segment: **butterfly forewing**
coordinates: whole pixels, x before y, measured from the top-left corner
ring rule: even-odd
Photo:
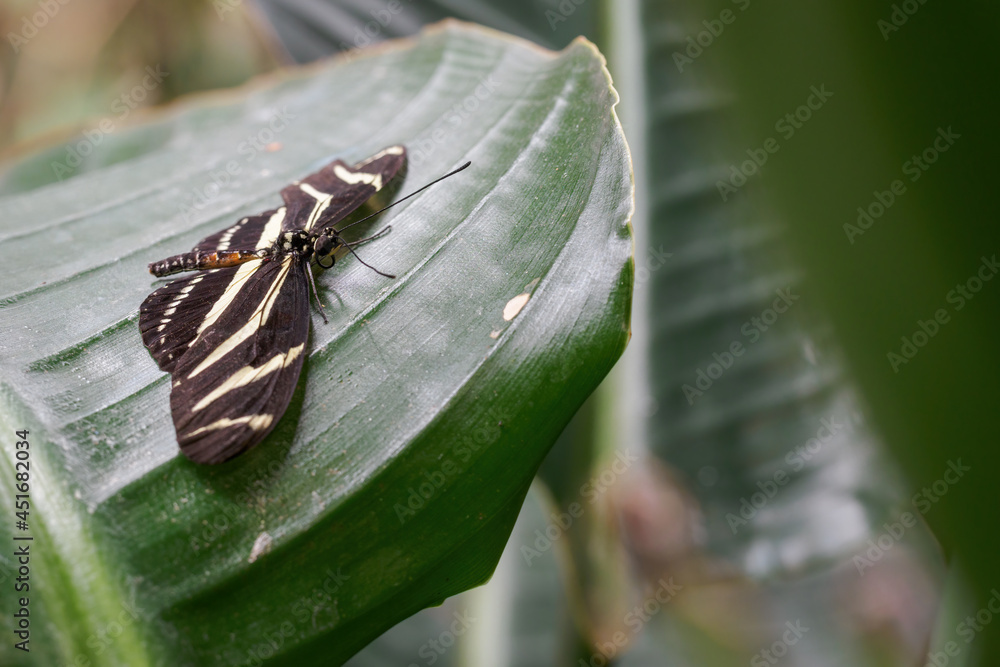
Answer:
[[[236,271],[236,267],[196,273],[173,281],[150,294],[140,307],[139,325],[143,341],[161,370],[171,372],[196,336],[207,314],[229,286]]]
[[[338,160],[298,182],[284,188],[281,193],[288,211],[284,224],[286,230],[304,229],[310,231],[326,226],[333,225],[354,211],[384,187],[399,171],[406,159],[405,152],[402,146],[393,146],[352,167]]]
[[[194,461],[212,463],[229,459],[257,443],[272,430],[287,407],[303,365],[309,322],[309,310],[305,263],[292,255],[281,260],[263,263],[213,324],[191,346],[173,372],[171,404],[179,443],[183,452]]]
[[[162,370],[170,372],[204,326],[206,318],[213,309],[223,302],[223,295],[241,287],[246,278],[234,283],[238,267],[199,272],[177,279],[158,289],[148,296],[140,307],[139,327],[144,343]],[[251,250],[273,244],[281,222],[274,221],[276,209],[259,215],[243,218],[232,226],[200,241],[193,249],[204,251],[227,250]]]

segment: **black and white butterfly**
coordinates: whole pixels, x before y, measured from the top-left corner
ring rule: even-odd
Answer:
[[[338,160],[281,190],[284,206],[237,221],[234,225],[199,242],[192,251],[149,264],[150,273],[159,277],[187,270],[198,272],[175,280],[151,293],[140,307],[139,327],[144,343],[161,369],[172,374],[171,409],[180,449],[189,459],[201,463],[219,463],[233,458],[261,441],[274,427],[288,406],[303,364],[309,327],[309,286],[312,282],[311,262],[325,269],[334,266],[334,252],[345,248],[356,256],[353,246],[381,235],[388,227],[369,238],[347,243],[335,226],[379,191],[401,170],[407,157],[403,146],[391,146],[352,166]],[[423,187],[427,187],[469,166],[465,165]]]

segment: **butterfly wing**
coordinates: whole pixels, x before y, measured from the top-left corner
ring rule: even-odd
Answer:
[[[237,267],[199,272],[173,281],[151,293],[140,307],[139,326],[143,341],[161,370],[172,372],[180,357],[185,353],[200,331],[213,308],[232,285],[232,281],[237,272]],[[280,232],[285,210],[283,207],[259,215],[243,218],[232,226],[200,241],[192,251],[253,250],[272,246]]]
[[[276,261],[256,261],[241,265],[235,272],[246,270],[245,277],[233,276],[232,285],[219,299],[225,303],[214,320],[196,338],[174,367],[172,373],[171,408],[180,448],[188,458],[201,463],[218,463],[229,459],[258,443],[271,431],[288,406],[304,361],[309,322],[306,262],[290,255]]]
[[[212,308],[229,286],[237,269],[233,267],[200,272],[177,279],[158,289],[148,296],[140,307],[139,329],[144,343],[161,370],[172,373],[177,363],[197,336],[199,328]]]
[[[222,462],[253,446],[267,435],[287,407],[302,367],[309,322],[306,264],[290,254],[277,261],[256,260],[232,267],[202,271],[177,279],[150,294],[140,308],[139,326],[143,341],[160,368],[172,374],[171,409],[181,451],[194,461],[206,463]],[[194,250],[250,250],[273,246],[285,215],[285,207],[240,220],[231,227],[200,241]]]
[[[384,187],[399,172],[406,160],[406,152],[404,146],[391,146],[363,161],[351,166],[337,160],[305,178],[284,188],[281,193],[288,211],[284,224],[286,230],[302,229],[312,231],[334,224],[353,212]]]
[[[254,216],[244,217],[228,228],[203,239],[196,244],[192,251],[206,252],[261,249],[272,245],[280,232],[285,213],[284,207],[277,209],[273,209]]]

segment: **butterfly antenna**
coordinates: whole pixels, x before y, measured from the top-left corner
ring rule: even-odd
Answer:
[[[379,270],[367,263],[362,260],[350,245],[344,244],[353,255],[365,266],[376,272],[378,274],[391,279],[395,279],[397,277],[391,274],[385,273]]]
[[[326,316],[324,307],[318,295],[311,267],[307,266],[305,271],[309,280],[316,301],[318,305],[325,324],[328,324],[328,320]]]
[[[344,245],[351,246],[355,246],[360,244],[365,243],[378,238],[386,233],[391,230],[392,226],[391,225],[387,225],[376,233],[366,238],[356,240],[349,243],[343,242]]]
[[[412,197],[435,184],[465,169],[471,165],[471,161],[467,161],[466,163],[452,171],[432,181],[424,186],[404,197],[363,218],[343,227],[339,230],[334,230],[338,235],[345,230],[355,225],[359,224]]]

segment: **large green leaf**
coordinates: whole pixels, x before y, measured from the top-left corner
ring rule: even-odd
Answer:
[[[80,655],[96,664],[337,664],[398,620],[488,578],[495,565],[536,467],[569,418],[612,366],[627,342],[633,267],[628,219],[632,205],[629,161],[603,59],[590,44],[579,40],[558,55],[483,29],[450,23],[411,42],[273,78],[232,94],[192,100],[129,130],[105,136],[61,183],[52,170],[76,141],[24,159],[5,173],[2,224],[0,347],[3,510],[12,517],[14,429],[30,429],[32,461],[32,568],[32,664],[69,663]],[[236,218],[275,205],[279,188],[337,156],[354,161],[397,141],[411,148],[405,192],[469,158],[472,168],[388,213],[393,233],[364,248],[365,260],[400,277],[388,282],[349,258],[317,279],[331,324],[314,315],[309,359],[291,406],[272,435],[256,449],[223,467],[197,466],[178,455],[169,413],[167,376],[158,371],[137,336],[137,306],[152,287],[144,264],[186,249]],[[505,320],[504,305],[523,292],[532,296],[516,318]],[[0,662],[29,665],[28,657],[3,642]],[[5,594],[1,629],[9,639],[14,605]],[[1,574],[9,577],[14,565],[4,549]],[[10,545],[11,521],[4,520],[0,538]]]

